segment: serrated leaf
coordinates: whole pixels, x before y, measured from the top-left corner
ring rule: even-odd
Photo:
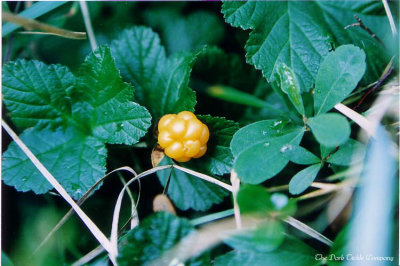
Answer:
[[[194,91],[189,88],[188,84],[192,65],[194,61],[195,55],[191,53],[183,53],[177,54],[169,58],[166,57],[164,48],[161,46],[159,36],[149,28],[141,27],[133,27],[122,32],[118,39],[114,40],[111,45],[111,49],[116,61],[117,67],[119,68],[124,79],[134,84],[136,91],[135,97],[139,103],[147,107],[155,120],[157,120],[163,115],[169,113],[176,113],[184,110],[193,111],[196,103],[196,97]]]
[[[246,57],[248,62],[254,65],[257,69],[261,69],[264,75],[268,80],[272,80],[277,69],[275,68],[282,62],[292,68],[300,85],[301,91],[309,91],[311,88],[318,70],[319,65],[323,57],[328,53],[329,47],[329,38],[321,26],[320,19],[318,14],[319,10],[318,6],[313,2],[298,2],[292,1],[284,2],[265,2],[259,1],[237,2],[231,2],[227,1],[223,3],[222,10],[226,21],[236,27],[240,27],[244,29],[252,29],[245,48],[247,52]]]
[[[352,45],[343,45],[338,48],[326,56],[320,67],[316,80],[314,96],[314,109],[316,115],[327,112],[331,109],[338,103],[345,99],[354,89],[364,74],[366,66],[365,61],[365,53],[357,47]]]
[[[174,216],[174,215],[164,212],[158,212],[146,218],[140,225],[133,229],[123,236],[119,244],[119,254],[117,260],[119,265],[147,265],[152,261],[160,257],[163,253],[171,248],[186,236],[195,231],[193,227],[188,220]],[[205,254],[191,259],[187,261],[187,265],[203,265],[209,262],[209,256],[206,252]]]
[[[344,143],[349,139],[351,131],[349,123],[346,118],[341,115],[334,113],[328,113],[326,114],[322,114],[308,119],[307,124],[311,129],[314,136],[320,144],[329,147],[335,147],[340,145]]]
[[[365,150],[365,146],[361,143],[355,140],[351,139],[348,140],[348,141],[339,147],[338,151],[334,152],[336,153],[331,154],[327,160],[327,162],[337,165],[343,166],[347,166],[351,164],[352,162],[355,163],[362,161],[364,158]]]
[[[287,120],[281,119],[276,119],[272,120],[265,120],[256,122],[246,126],[238,130],[234,135],[231,142],[230,146],[234,157],[238,156],[240,152],[247,149],[251,146],[259,142],[267,141],[273,138],[282,136],[293,131],[298,130],[298,126],[294,125],[294,124]]]
[[[260,141],[239,153],[235,159],[233,167],[241,181],[250,184],[257,184],[271,178],[280,172],[286,165],[290,161],[282,155],[281,150],[285,145],[290,144],[298,145],[303,137],[304,131],[303,127],[298,127],[297,129],[279,137],[275,137]]]
[[[144,16],[147,24],[153,28],[160,29],[162,38],[169,54],[184,51],[188,51],[200,48],[204,45],[216,45],[221,39],[224,33],[224,29],[222,23],[216,15],[212,13],[200,10],[192,13],[186,16],[179,14],[175,8],[159,8],[157,9],[152,9],[144,13]]]
[[[70,101],[67,93],[73,86],[75,82],[75,78],[71,72],[66,67],[59,65],[47,65],[36,60],[28,61],[22,59],[7,63],[2,69],[3,100],[8,110],[12,113],[11,118],[15,125],[22,129],[35,126],[45,126],[49,125],[56,126],[61,125],[62,120],[66,118],[70,112]]]
[[[319,158],[309,151],[301,146],[289,144],[289,145],[284,146],[284,148],[280,150],[286,158],[293,162],[297,164],[301,164],[306,165],[313,164],[317,163],[321,161]]]
[[[222,202],[223,198],[229,193],[222,188],[216,185],[203,180],[176,169],[173,168],[157,172],[157,175],[162,185],[166,187],[169,177],[170,179],[167,192],[172,201],[174,202],[175,206],[182,210],[192,209],[202,211],[208,210],[213,205]],[[158,166],[167,165],[172,165],[173,161],[169,158],[165,156]]]
[[[282,244],[276,249],[270,252],[256,252],[240,250],[235,250],[218,257],[215,260],[214,266],[223,266],[228,265],[232,266],[255,265],[264,265],[268,262],[268,265],[291,266],[295,265],[298,266],[311,266],[320,265],[320,262],[315,260],[315,255],[317,251],[307,245],[303,242],[291,236],[287,236]]]
[[[312,183],[315,179],[318,173],[321,168],[321,164],[314,164],[304,169],[296,174],[291,180],[289,184],[289,192],[294,195],[300,194],[301,193],[307,189]]]
[[[349,44],[351,43],[361,48],[365,51],[367,64],[366,73],[363,78],[363,84],[369,84],[379,79],[385,66],[389,63],[391,55],[388,51],[387,47],[392,40],[390,27],[382,3],[378,1],[316,1],[320,8],[320,13],[324,20],[326,27],[332,35],[335,42],[339,45]],[[383,45],[369,34],[369,33],[360,27],[345,27],[357,22],[353,16],[357,15],[365,25],[386,44]]]
[[[100,46],[97,50],[89,55],[79,70],[78,89],[82,95],[80,98],[90,105],[91,113],[91,126],[93,135],[105,142],[112,144],[125,144],[129,145],[137,143],[141,137],[145,135],[151,123],[151,117],[148,111],[143,107],[131,101],[133,97],[133,88],[130,84],[123,82],[116,67],[109,48],[105,46]]]
[[[69,128],[65,131],[60,129],[53,131],[47,128],[40,130],[35,128],[25,130],[20,136],[21,139],[50,172],[61,184],[72,197],[78,199],[100,178],[104,175],[105,169],[107,151],[103,143],[95,138],[88,136],[84,136],[80,133]],[[37,194],[47,193],[52,187],[18,146],[14,141],[9,146],[7,151],[3,155],[2,170],[2,179],[8,185],[14,186],[19,191],[29,191],[31,190]]]
[[[289,68],[286,64],[282,63],[278,65],[277,72],[277,77],[278,75],[277,81],[279,82],[281,90],[286,94],[291,102],[299,113],[304,116],[305,112],[302,98],[299,84],[294,73],[292,69]]]
[[[194,169],[206,174],[215,175],[222,175],[230,172],[233,164],[233,157],[229,146],[232,139],[232,137],[239,128],[238,124],[236,122],[220,117],[213,117],[209,115],[199,115],[198,119],[208,126],[210,133],[210,137],[207,146],[207,151],[205,155],[198,159],[193,159],[187,163],[183,163],[182,165],[188,168]]]

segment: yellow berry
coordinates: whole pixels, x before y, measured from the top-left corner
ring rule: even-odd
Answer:
[[[161,118],[158,124],[158,129],[159,133],[158,138],[159,145],[164,149],[166,155],[179,162],[184,162],[188,161],[192,158],[198,158],[204,155],[207,150],[207,144],[209,137],[209,128],[199,120],[192,112],[186,111],[182,111],[176,115],[174,114],[167,114]]]

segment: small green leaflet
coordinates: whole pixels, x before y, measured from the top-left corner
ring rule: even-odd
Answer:
[[[337,165],[343,166],[347,166],[351,164],[352,163],[356,163],[361,162],[364,158],[365,150],[365,146],[361,143],[355,140],[351,139],[348,140],[348,141],[339,147],[338,151],[334,152],[336,153],[331,154],[327,160],[327,162]]]
[[[346,118],[341,115],[334,113],[329,113],[325,114],[322,114],[308,119],[307,124],[311,129],[313,134],[318,142],[322,145],[328,147],[335,147],[340,145],[344,143],[349,139],[351,131],[349,123]]]
[[[303,137],[304,131],[303,127],[298,127],[287,132],[283,129],[281,136],[268,138],[260,138],[260,134],[263,135],[263,131],[259,132],[257,136],[258,141],[250,142],[250,146],[245,147],[239,154],[235,155],[234,168],[239,177],[243,182],[251,184],[257,184],[271,178],[280,172],[285,167],[289,160],[282,155],[281,150],[285,145],[290,144],[298,145]],[[231,143],[232,152],[234,149]]]
[[[296,174],[291,180],[289,184],[289,192],[294,195],[300,194],[301,193],[307,189],[312,183],[315,179],[318,173],[321,168],[321,164],[314,164],[304,169]]]
[[[280,87],[282,91],[286,94],[291,102],[299,113],[304,116],[305,112],[303,102],[301,95],[300,87],[297,80],[295,75],[292,69],[289,68],[286,64],[282,63],[278,65],[277,72],[277,76],[276,80],[280,83]]]
[[[64,187],[75,199],[79,198],[105,173],[106,157],[107,151],[103,143],[121,143],[131,145],[136,143],[141,137],[145,135],[151,122],[151,116],[145,108],[131,101],[134,91],[132,86],[122,81],[108,47],[102,46],[88,56],[79,70],[76,78],[66,67],[55,65],[48,66],[40,62],[20,60],[8,63],[4,68],[3,72],[5,104],[13,120],[22,128],[30,126],[35,128],[27,129],[21,134],[21,138],[26,144]],[[24,191],[32,190],[36,193],[46,193],[51,187],[17,145],[13,142],[4,154],[3,167],[3,179],[6,184],[15,186],[17,190]]]
[[[71,128],[64,131],[60,129],[53,131],[47,128],[39,130],[35,128],[24,130],[20,136],[21,140],[28,146],[35,155],[56,178],[73,198],[78,199],[99,179],[103,176],[106,170],[105,166],[106,162],[107,152],[105,145],[96,138],[89,136],[85,136]],[[37,194],[45,193],[52,188],[51,184],[47,181],[23,152],[13,141],[3,155],[2,170],[2,178],[5,184],[13,186],[19,191],[25,192],[31,190]]]
[[[167,251],[174,247],[178,242],[191,233],[195,232],[195,230],[188,220],[173,215],[165,212],[158,212],[148,217],[140,223],[140,225],[129,231],[126,235],[122,236],[119,245],[118,265],[124,266],[129,265],[145,265],[157,259]],[[209,262],[210,258],[208,253],[204,254],[191,259],[184,264],[186,265],[203,265]]]
[[[314,97],[314,107],[316,115],[327,112],[343,100],[353,91],[364,74],[366,66],[365,59],[365,53],[358,47],[351,45],[344,45],[339,47],[333,52],[327,55],[321,65],[316,78]]]
[[[200,211],[206,211],[214,204],[220,203],[228,193],[226,190],[218,186],[176,169],[173,168],[157,172],[157,175],[163,187],[167,185],[168,177],[170,179],[167,192],[172,201],[174,202],[175,206],[182,210],[194,209]],[[166,165],[170,165],[174,164],[172,160],[166,156],[165,156],[158,166]]]
[[[313,2],[293,1],[279,1],[275,2],[265,1],[225,1],[222,6],[222,11],[226,21],[235,27],[240,27],[245,30],[250,29],[252,30],[245,47],[247,61],[252,64],[258,69],[262,70],[264,77],[272,81],[277,70],[277,66],[282,62],[293,69],[300,86],[302,92],[310,90],[314,82],[322,58],[327,54],[330,47],[329,43],[330,39],[324,27],[321,27],[320,10],[317,4]]]
[[[189,86],[189,79],[192,65],[193,65],[196,55],[192,53],[179,53],[167,58],[165,53],[165,49],[161,46],[159,36],[147,27],[133,27],[122,32],[118,38],[112,42],[111,47],[112,53],[115,58],[118,69],[119,68],[124,79],[132,83],[136,89],[135,99],[141,104],[148,108],[156,122],[163,114],[173,113],[177,113],[184,110],[193,111],[196,103],[196,98],[195,93]]]
[[[281,149],[281,151],[286,158],[293,162],[293,163],[306,165],[311,164],[317,163],[321,161],[319,158],[312,153],[306,149],[300,146],[296,145],[288,144]]]

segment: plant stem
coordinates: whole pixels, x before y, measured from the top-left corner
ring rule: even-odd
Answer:
[[[90,16],[87,4],[85,1],[79,1],[84,21],[86,29],[88,34],[89,40],[91,47],[92,51],[95,51],[97,48],[97,44],[92,26],[90,18]]]

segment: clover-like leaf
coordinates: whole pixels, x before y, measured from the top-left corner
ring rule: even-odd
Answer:
[[[304,169],[296,174],[291,180],[289,184],[289,192],[294,195],[300,194],[301,193],[307,189],[312,183],[315,179],[318,173],[321,168],[321,164],[314,164]]]

